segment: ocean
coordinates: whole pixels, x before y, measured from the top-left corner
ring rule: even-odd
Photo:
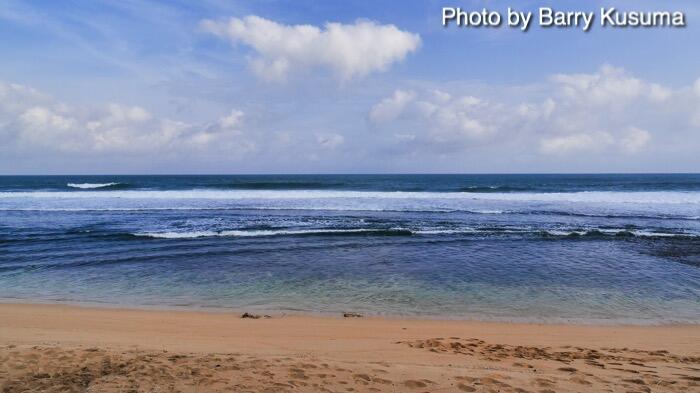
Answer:
[[[390,175],[8,176],[0,177],[0,300],[8,302],[51,302],[122,307],[148,307],[284,313],[336,314],[347,311],[377,316],[580,323],[668,324],[700,322],[700,174],[632,175]]]

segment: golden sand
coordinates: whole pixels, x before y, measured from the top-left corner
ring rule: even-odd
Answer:
[[[99,309],[53,305],[26,305],[0,304],[0,392],[406,392],[685,392],[700,391],[700,326],[588,326],[365,318],[274,316],[269,319],[241,319],[238,314],[224,313]]]

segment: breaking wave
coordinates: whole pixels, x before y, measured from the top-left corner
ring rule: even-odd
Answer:
[[[680,203],[700,204],[700,192],[672,191],[640,191],[636,192],[594,191],[550,193],[539,193],[527,192],[519,193],[497,192],[491,193],[469,192],[423,192],[387,191],[342,191],[320,190],[194,190],[171,190],[165,191],[143,190],[112,190],[105,192],[89,191],[78,193],[56,191],[12,192],[0,192],[0,198],[40,198],[44,199],[89,198],[152,199],[206,199],[210,200],[273,199],[305,199],[370,199],[379,200],[383,199],[406,200],[480,200],[522,202],[570,202],[601,203],[682,204]],[[83,189],[93,189],[119,186],[122,183],[68,183],[69,187]]]
[[[411,231],[399,228],[393,229],[375,229],[370,228],[366,229],[319,229],[297,230],[242,230],[212,231],[197,231],[175,232],[144,232],[134,233],[133,236],[167,239],[187,239],[207,237],[254,237],[296,235],[322,235],[345,234],[364,234],[387,235],[412,235]]]
[[[700,204],[700,192],[664,191],[637,192],[595,191],[557,193],[506,193],[500,192],[490,193],[468,192],[428,192],[342,191],[320,190],[218,190],[195,189],[191,190],[169,190],[165,191],[145,190],[141,191],[134,190],[74,193],[55,191],[15,192],[0,192],[0,198],[52,198],[56,199],[75,198],[167,199],[208,199],[229,200],[252,199],[346,199],[397,199],[402,200],[413,199],[422,200],[426,199],[437,200],[484,200],[522,202],[574,202],[597,203],[642,203],[679,204],[683,203]],[[121,183],[87,183],[79,184],[69,183],[69,187],[86,189],[113,187]]]
[[[237,182],[227,183],[215,186],[215,188],[246,190],[311,190],[330,189],[341,188],[346,184],[339,182],[320,182],[298,181],[241,181]]]
[[[95,189],[112,187],[120,185],[121,183],[114,182],[110,182],[108,183],[69,183],[68,182],[67,187],[80,189]]]
[[[700,234],[687,232],[665,232],[646,230],[611,229],[610,229],[591,229],[587,230],[547,230],[542,233],[548,236],[559,237],[568,237],[572,238],[583,237],[608,237],[612,236],[617,237],[629,237],[652,238],[696,238],[700,237]]]
[[[464,192],[483,193],[516,192],[532,191],[534,189],[531,187],[527,187],[505,186],[468,186],[466,187],[461,187],[456,191]]]
[[[358,228],[338,229],[334,228],[304,229],[245,230],[234,230],[212,231],[205,230],[177,232],[173,231],[155,232],[139,232],[130,234],[133,236],[160,239],[191,239],[211,237],[256,237],[279,236],[326,235],[355,235],[359,234],[388,236],[435,235],[510,235],[514,234],[540,237],[571,238],[628,237],[653,238],[668,238],[672,237],[689,238],[700,238],[700,233],[680,232],[665,232],[650,230],[613,229],[605,228],[577,229],[558,229],[542,230],[524,227],[502,228],[479,228],[473,227],[451,228],[433,228],[411,229],[399,227],[393,228]]]

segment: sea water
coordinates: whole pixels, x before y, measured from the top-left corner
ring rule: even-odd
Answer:
[[[52,176],[0,177],[0,300],[15,302],[61,302],[113,306],[239,310],[287,313],[337,313],[349,310],[373,315],[584,323],[700,323],[700,175],[277,175],[255,176]]]

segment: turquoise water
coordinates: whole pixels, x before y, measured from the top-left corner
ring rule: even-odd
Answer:
[[[597,323],[649,323],[700,322],[700,175],[274,175],[266,176],[64,176],[0,177],[0,298],[9,301],[42,301],[115,305],[322,313],[354,311],[377,315]]]

